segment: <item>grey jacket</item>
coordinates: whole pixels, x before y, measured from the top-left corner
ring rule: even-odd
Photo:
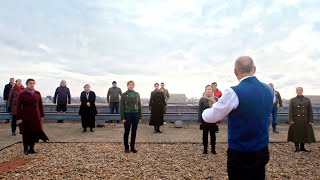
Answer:
[[[118,87],[113,87],[109,88],[107,95],[107,101],[108,103],[112,102],[110,103],[116,102],[120,102],[120,97],[122,94],[122,92],[120,88]]]

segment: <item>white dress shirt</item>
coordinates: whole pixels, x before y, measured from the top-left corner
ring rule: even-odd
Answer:
[[[232,88],[227,88],[221,97],[218,102],[214,103],[211,108],[209,108],[203,111],[202,116],[203,120],[208,123],[215,123],[222,120],[226,116],[233,110],[237,108],[239,104],[239,99],[237,95]],[[240,80],[239,83],[243,80],[254,76],[247,76],[249,77],[245,77]],[[273,102],[275,102],[276,98],[274,94]]]

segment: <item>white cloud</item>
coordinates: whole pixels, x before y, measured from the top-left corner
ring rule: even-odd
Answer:
[[[309,1],[265,1],[242,3],[235,1],[198,1],[194,0],[154,1],[110,1],[96,0],[91,1],[64,2],[54,1],[49,4],[43,3],[29,2],[18,7],[17,11],[9,11],[17,2],[13,1],[3,3],[0,9],[0,85],[1,89],[11,76],[23,79],[32,77],[38,80],[38,88],[46,95],[51,95],[61,79],[66,79],[75,96],[80,94],[83,84],[90,83],[99,96],[105,96],[106,90],[114,79],[124,90],[126,81],[132,79],[136,81],[137,89],[144,97],[148,97],[154,83],[164,81],[171,92],[185,93],[189,96],[200,96],[205,86],[213,81],[217,81],[220,89],[224,90],[237,82],[233,72],[233,60],[242,54],[251,55],[254,59],[257,66],[257,75],[262,81],[274,83],[283,96],[288,98],[294,96],[294,86],[305,86],[305,94],[320,94],[316,77],[320,72],[316,67],[320,66],[319,29],[314,25],[320,21],[320,14],[317,8],[320,3]]]

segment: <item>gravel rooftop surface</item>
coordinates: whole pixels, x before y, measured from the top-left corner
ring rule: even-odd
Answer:
[[[23,163],[16,162],[17,166],[10,169],[0,169],[0,179],[106,179],[227,179],[226,157],[227,143],[218,143],[216,147],[217,155],[210,154],[202,155],[202,144],[137,144],[138,154],[131,153],[129,154],[124,153],[122,144],[118,143],[42,143],[36,144],[35,148],[38,153],[33,155],[22,155],[22,144],[20,143],[0,151],[0,165],[11,161],[13,164],[20,159],[28,159]],[[301,152],[293,153],[293,143],[270,143],[271,158],[266,173],[267,179],[304,179],[302,180],[320,179],[320,143],[306,145],[306,149],[311,149],[310,153]]]

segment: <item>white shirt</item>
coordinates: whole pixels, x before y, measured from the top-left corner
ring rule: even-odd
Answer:
[[[209,108],[203,111],[202,116],[203,120],[208,123],[215,123],[222,120],[226,116],[233,110],[237,108],[239,104],[239,99],[237,95],[232,88],[227,88],[229,89],[226,89],[221,97],[218,102],[214,103],[211,108]],[[249,77],[242,78],[239,82],[239,83],[245,79],[246,79],[254,76],[247,76]],[[276,101],[276,98],[274,94],[273,103]]]

